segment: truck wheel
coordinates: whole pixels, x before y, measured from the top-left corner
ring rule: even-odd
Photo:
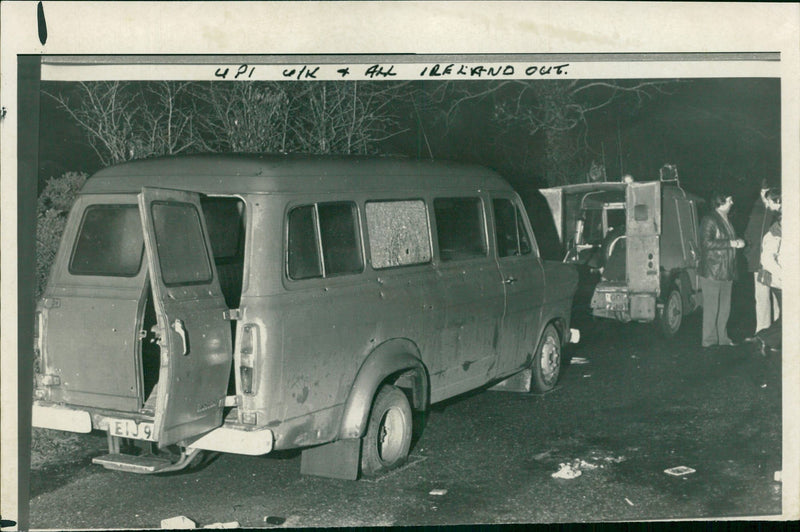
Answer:
[[[407,458],[409,451],[412,433],[412,411],[407,397],[403,391],[394,386],[386,385],[381,388],[375,398],[370,415],[366,433],[362,440],[361,470],[363,476],[373,477],[395,468],[403,464]]]
[[[555,327],[551,324],[548,324],[544,331],[537,351],[533,360],[531,381],[532,389],[540,393],[549,391],[554,388],[559,376],[561,361],[561,343],[559,335]]]
[[[661,333],[667,338],[671,338],[676,335],[681,326],[684,312],[683,301],[679,288],[674,285],[672,285],[665,301],[663,308],[658,314],[657,320],[657,325]]]

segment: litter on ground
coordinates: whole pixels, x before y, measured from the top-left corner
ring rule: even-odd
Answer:
[[[774,476],[773,477],[775,482],[782,482],[782,470],[779,470],[774,472]]]
[[[589,363],[589,360],[583,357],[572,357],[570,361],[570,364],[580,365],[581,364],[585,364]]]
[[[192,520],[185,516],[182,515],[170,518],[161,520],[161,529],[192,529],[196,528],[196,523]]]
[[[635,506],[633,502],[629,499],[626,497],[625,499],[626,503],[630,505],[631,506]]]
[[[674,476],[681,476],[691,474],[697,471],[691,467],[683,466],[678,466],[664,470],[665,473]]]
[[[563,479],[573,479],[583,474],[579,468],[574,468],[572,463],[560,463],[560,469],[556,472],[551,474],[552,478]]]
[[[442,496],[446,494],[448,490],[446,489],[434,489],[429,492],[430,495],[438,496]]]
[[[549,457],[552,452],[551,450],[548,450],[533,456],[533,460],[540,461],[544,459]]]

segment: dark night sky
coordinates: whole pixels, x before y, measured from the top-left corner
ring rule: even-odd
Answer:
[[[716,78],[708,79],[682,80],[669,89],[672,94],[659,95],[636,108],[624,99],[590,116],[587,141],[601,161],[604,157],[609,179],[618,178],[621,169],[641,180],[653,180],[662,164],[671,163],[678,165],[682,185],[705,198],[714,189],[726,190],[736,196],[739,211],[748,210],[762,178],[766,177],[776,184],[780,182],[781,155],[780,144],[780,80],[757,78]],[[519,188],[530,188],[541,172],[534,161],[521,172],[509,172],[505,163],[509,150],[522,149],[509,145],[499,148],[487,139],[489,106],[485,112],[475,111],[463,118],[461,128],[452,129],[447,137],[437,136],[437,128],[426,125],[425,130],[438,158],[459,159],[482,164],[497,169]],[[42,96],[41,105],[40,182],[67,171],[95,172],[100,165],[81,133],[49,97]],[[414,157],[428,154],[420,148],[423,136],[418,134],[416,121],[407,116],[410,132],[403,140],[395,142],[386,150]],[[539,138],[521,136],[517,142],[532,152],[541,151]],[[43,89],[52,91],[57,84],[43,83]]]

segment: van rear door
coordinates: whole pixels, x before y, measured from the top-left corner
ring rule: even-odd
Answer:
[[[220,286],[198,193],[144,187],[138,197],[151,285],[156,313],[161,358],[154,428],[155,438],[161,447],[204,433],[221,425],[232,356],[230,323],[223,316],[227,308]]]
[[[661,211],[660,182],[653,182],[633,183],[628,185],[626,193],[626,251],[628,288],[631,293],[647,293],[658,294],[660,286],[660,266],[659,239],[661,223]]]

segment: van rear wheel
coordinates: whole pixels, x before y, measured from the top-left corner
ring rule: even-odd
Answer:
[[[552,324],[548,324],[544,331],[541,340],[533,361],[531,379],[532,389],[540,393],[543,393],[551,390],[555,387],[560,373],[561,359],[561,340],[557,330]]]
[[[661,333],[667,338],[673,338],[678,332],[681,326],[684,312],[683,300],[679,289],[676,285],[672,285],[666,298],[663,307],[658,314],[656,322]]]
[[[396,386],[386,385],[379,390],[374,401],[369,419],[366,433],[362,440],[361,470],[363,476],[370,477],[376,476],[400,466],[406,461],[409,451],[412,433],[412,411],[406,394]]]

